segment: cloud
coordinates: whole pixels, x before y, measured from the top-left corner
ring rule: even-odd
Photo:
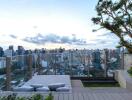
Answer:
[[[110,37],[110,34],[102,34],[104,35],[100,35],[97,39],[93,40],[90,41],[93,42],[97,44],[98,45],[113,45],[114,46],[118,44],[119,43],[119,39],[116,37],[112,35]]]
[[[110,33],[105,33],[97,36],[101,37],[106,37],[113,36],[115,34],[108,32]]]
[[[9,36],[14,39],[15,39],[17,38],[18,37],[12,34],[9,35]]]
[[[45,35],[45,36],[39,33],[40,34],[35,35],[37,36],[31,37],[26,37],[22,40],[30,43],[38,44],[39,45],[43,45],[47,43],[54,43],[65,44],[80,45],[87,45],[87,43],[84,39],[80,39],[76,38],[76,35],[72,35],[72,37],[64,36],[60,36],[55,34],[51,34]]]
[[[101,40],[97,42],[100,44],[107,44],[109,42],[105,40]]]

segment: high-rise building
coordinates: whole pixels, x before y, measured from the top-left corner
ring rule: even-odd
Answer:
[[[9,50],[14,50],[13,47],[13,45],[10,45],[9,48]]]
[[[2,47],[0,47],[0,57],[3,57],[4,56],[4,52]]]
[[[8,49],[7,48],[4,52],[4,56],[11,57],[12,57],[13,53],[13,51]]]
[[[6,61],[4,60],[0,60],[0,69],[5,67],[6,65]]]
[[[17,54],[19,55],[23,55],[25,51],[23,47],[24,46],[18,46]]]
[[[92,55],[92,59],[93,57],[92,63],[95,68],[101,68],[101,59],[100,55],[101,55],[99,50],[97,50],[93,52]]]
[[[12,50],[12,56],[16,55],[15,54],[14,50],[13,45],[10,45],[9,48],[9,50]]]

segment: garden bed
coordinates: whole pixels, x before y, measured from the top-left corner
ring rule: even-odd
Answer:
[[[131,68],[127,71],[132,78],[132,67],[129,67]]]
[[[121,86],[117,83],[94,83],[88,82],[90,83],[86,82],[82,82],[84,87],[119,87]]]

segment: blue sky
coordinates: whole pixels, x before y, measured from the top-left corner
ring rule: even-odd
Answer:
[[[13,45],[15,46],[22,45],[27,48],[31,49],[44,47],[45,48],[55,48],[64,47],[68,49],[71,48],[85,48],[92,49],[101,48],[99,49],[106,48],[114,48],[117,44],[116,45],[117,39],[115,36],[110,34],[104,34],[108,32],[105,30],[103,30],[93,33],[92,30],[93,29],[97,27],[92,23],[91,18],[96,15],[95,8],[95,6],[98,0],[0,0],[0,32],[0,46],[5,47],[9,45]]]

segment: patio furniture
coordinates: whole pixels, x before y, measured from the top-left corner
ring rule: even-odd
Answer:
[[[58,92],[67,92],[71,89],[68,87],[60,87],[55,90]]]
[[[26,86],[24,85],[20,87],[16,87],[12,90],[14,91],[21,92],[30,92],[34,90],[33,87],[29,86]]]
[[[45,87],[47,87],[51,90],[57,90],[55,89],[51,89],[52,87],[52,86],[56,88],[62,87],[66,86],[64,87],[69,87],[70,91],[69,89],[69,92],[72,92],[71,82],[70,77],[69,75],[36,75],[31,78],[33,79],[31,79],[24,84],[26,86],[30,86],[34,84],[38,84],[38,83],[44,86],[42,87],[39,87],[38,89],[38,86],[36,90],[35,88],[35,92],[37,89],[37,91],[41,90],[40,91],[44,89],[45,92],[45,88],[42,88]],[[39,89],[41,88],[43,89]]]
[[[47,87],[39,87],[41,88],[37,88],[36,91],[41,92],[49,92],[51,90]]]
[[[52,91],[56,91],[57,88],[64,87],[66,85],[63,83],[51,83],[53,84],[49,84],[48,86],[51,92]]]
[[[40,88],[44,86],[41,84],[32,84],[29,86],[33,87],[33,89],[35,92],[37,88]]]

